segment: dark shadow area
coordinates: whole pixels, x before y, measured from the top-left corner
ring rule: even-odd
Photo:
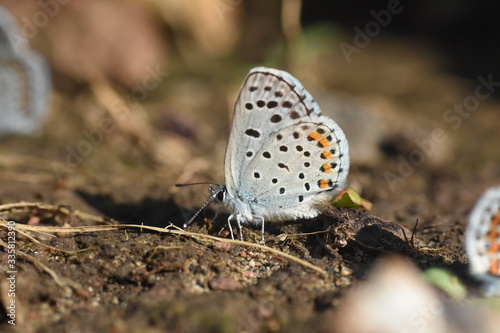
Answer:
[[[123,224],[143,224],[156,227],[164,227],[171,223],[181,228],[186,218],[190,217],[193,212],[177,205],[172,199],[166,201],[149,198],[144,198],[141,202],[128,204],[115,203],[111,197],[106,195],[95,195],[80,191],[75,192],[90,205],[107,217],[113,218]]]
[[[466,265],[458,263],[451,264],[437,251],[425,251],[425,242],[416,234],[412,235],[412,232],[396,223],[382,220],[360,209],[337,209],[327,211],[313,223],[305,223],[300,226],[300,232],[311,232],[324,230],[328,232],[309,236],[307,247],[312,255],[317,258],[327,255],[340,255],[345,262],[357,262],[361,256],[366,265],[356,266],[355,275],[359,278],[363,278],[370,270],[371,264],[381,257],[393,255],[401,255],[412,261],[423,270],[432,267],[442,267],[454,272],[461,277],[467,277]]]
[[[352,32],[353,37],[356,33],[356,27],[365,32],[368,22],[378,22],[372,26],[374,36],[370,42],[375,42],[377,37],[395,35],[417,41],[421,41],[431,45],[445,57],[442,62],[444,71],[475,81],[479,75],[485,76],[492,74],[494,82],[500,81],[500,64],[498,60],[500,53],[498,15],[500,11],[500,2],[494,1],[485,1],[477,2],[470,0],[446,1],[403,1],[387,0],[372,1],[364,0],[352,2],[348,1],[324,2],[316,0],[304,2],[302,20],[305,27],[322,22],[328,22],[341,27],[346,32]],[[345,43],[353,44],[354,40],[344,40]],[[390,8],[395,14],[387,16]]]

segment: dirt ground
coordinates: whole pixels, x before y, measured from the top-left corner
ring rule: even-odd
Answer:
[[[229,238],[223,211],[213,220],[215,205],[206,208],[184,235],[134,227],[86,232],[16,232],[16,327],[25,332],[297,332],[328,328],[328,315],[341,308],[344,294],[368,276],[379,258],[399,253],[421,268],[446,267],[473,289],[468,275],[463,245],[467,215],[481,193],[488,187],[500,184],[499,117],[500,100],[493,96],[485,100],[469,115],[449,121],[444,116],[448,109],[472,95],[480,82],[474,78],[467,80],[441,70],[442,56],[426,45],[382,38],[358,55],[353,64],[345,67],[337,54],[327,56],[295,73],[317,99],[325,113],[340,104],[327,98],[331,92],[341,92],[350,97],[342,106],[348,110],[352,100],[361,101],[361,109],[376,110],[373,124],[363,112],[356,122],[362,127],[345,130],[354,156],[348,183],[375,206],[372,211],[332,208],[317,219],[266,224],[266,246],[315,265],[317,271],[277,252],[257,247],[261,231],[245,227],[242,233],[249,244],[231,243],[192,236],[189,232]],[[164,228],[171,223],[180,227],[208,197],[206,186],[175,188],[174,183],[201,181],[223,182],[223,159],[232,102],[248,68],[232,68],[232,75],[206,74],[202,76],[173,73],[145,105],[146,123],[157,131],[153,137],[141,137],[123,127],[104,134],[102,141],[93,145],[90,153],[72,166],[68,161],[68,149],[88,139],[81,131],[99,128],[99,119],[108,115],[91,88],[53,93],[54,107],[37,136],[2,138],[0,150],[0,217],[20,225],[66,227],[132,224]],[[7,243],[7,229],[0,228],[0,239]],[[364,135],[381,123],[373,138]],[[0,252],[1,265],[7,262],[7,252]],[[8,288],[3,275],[0,287],[2,293]],[[13,327],[4,322],[1,331],[13,331]]]

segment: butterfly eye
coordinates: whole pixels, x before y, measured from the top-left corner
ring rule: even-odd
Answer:
[[[218,192],[216,197],[218,201],[219,201],[223,202],[225,197],[225,190],[222,190]]]

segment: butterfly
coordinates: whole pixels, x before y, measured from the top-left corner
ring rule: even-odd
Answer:
[[[50,73],[48,65],[42,56],[28,48],[22,34],[15,20],[5,7],[0,6],[0,99],[2,106],[0,110],[0,136],[15,134],[32,134],[40,124],[49,104],[51,85]]]
[[[491,187],[480,198],[471,212],[465,235],[465,246],[469,261],[469,265],[471,274],[483,282],[483,291],[488,296],[500,296],[500,187]]]
[[[265,221],[306,219],[315,218],[334,196],[345,187],[350,163],[348,143],[343,131],[334,120],[322,115],[318,105],[297,79],[285,71],[257,66],[249,72],[242,85],[235,104],[228,144],[226,150],[224,172],[226,185],[210,184],[211,196],[198,212],[213,200],[220,201],[231,213],[227,221],[234,240],[231,221],[236,221],[242,238],[242,225],[261,225],[263,238]],[[185,227],[192,222],[194,217],[184,225]]]

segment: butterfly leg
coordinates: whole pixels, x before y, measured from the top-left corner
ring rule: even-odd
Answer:
[[[242,228],[242,222],[246,221],[245,220],[245,218],[241,215],[238,214],[236,217],[238,228],[239,228],[240,240],[243,241]]]
[[[228,225],[230,232],[232,240],[234,240],[234,235],[231,224],[231,221],[234,217],[234,215],[230,215],[227,221],[228,223]]]
[[[255,219],[259,219],[261,222],[261,241],[262,245],[265,245],[264,234],[264,221],[265,221],[263,217],[257,216],[259,217],[254,217]]]

